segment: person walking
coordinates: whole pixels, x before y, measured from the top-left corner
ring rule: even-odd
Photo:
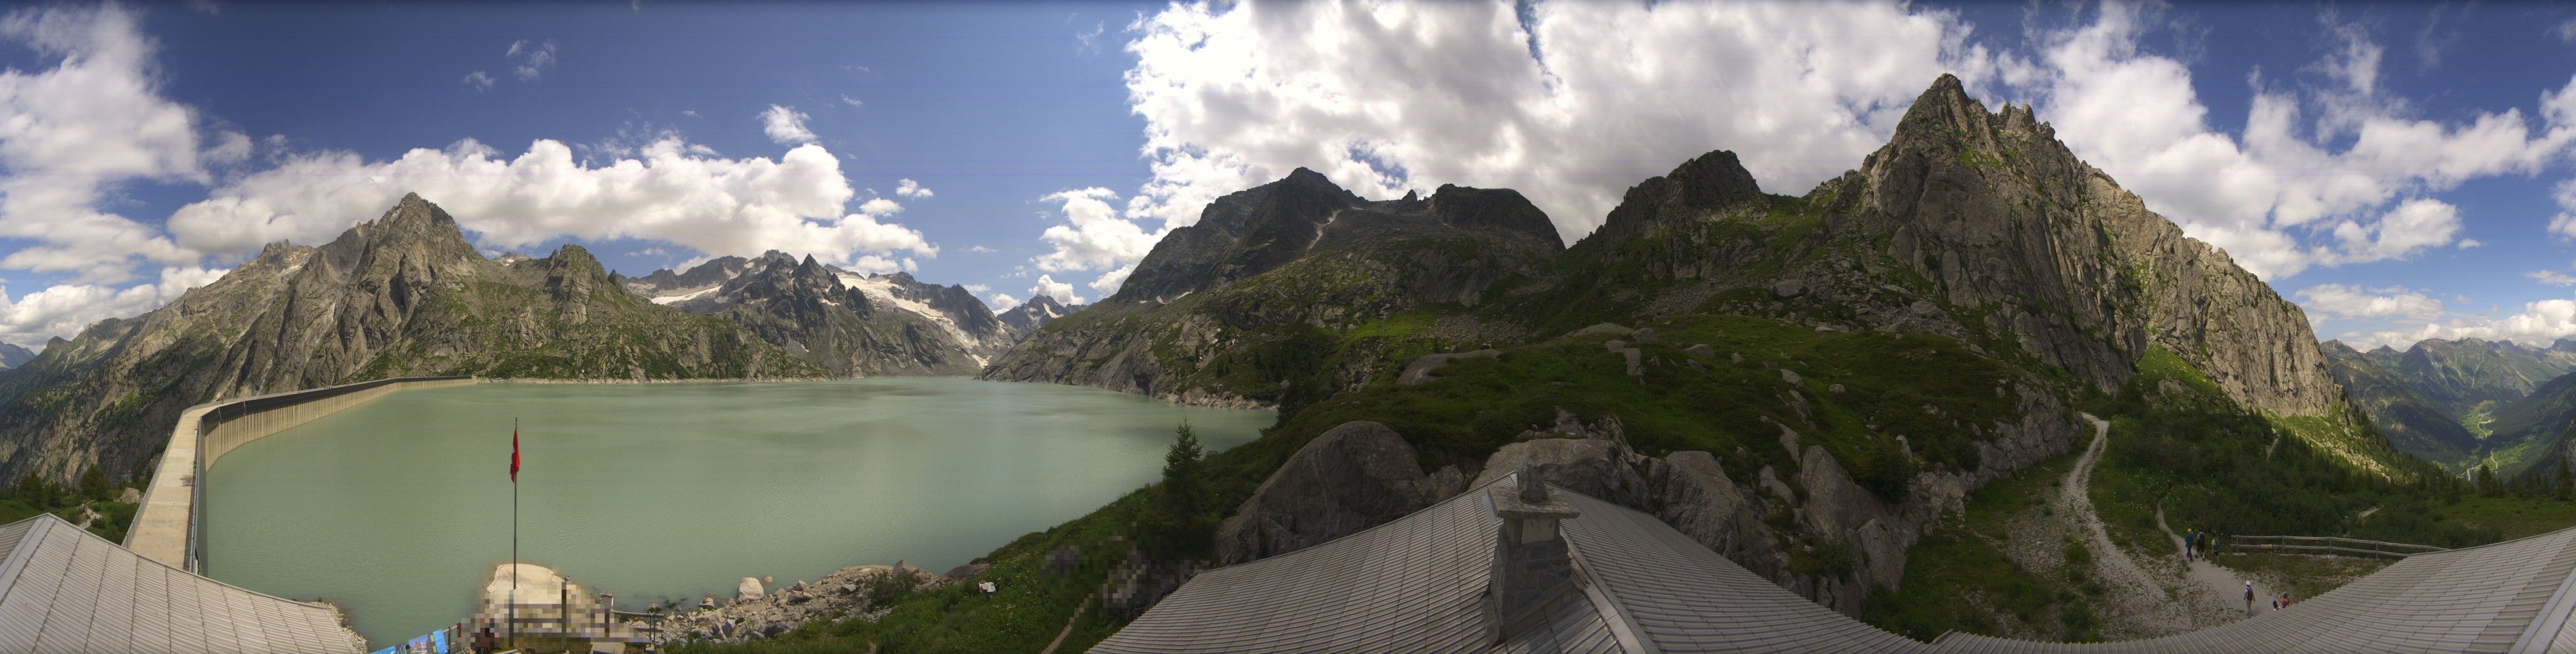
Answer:
[[[2193,549],[2196,543],[2197,531],[2187,528],[2184,537],[2184,551],[2187,562],[2193,560],[2194,556]]]
[[[2247,611],[2247,615],[2251,616],[2255,614],[2253,602],[2256,596],[2255,590],[2250,580],[2244,581],[2245,587],[2244,597],[2246,601]]]

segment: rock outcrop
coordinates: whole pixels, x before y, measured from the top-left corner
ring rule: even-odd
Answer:
[[[1275,472],[1219,526],[1216,537],[1216,557],[1222,563],[1238,563],[1302,549],[1402,517],[1463,489],[1464,473],[1452,467],[1428,474],[1420,466],[1415,448],[1393,430],[1377,422],[1355,421],[1338,426],[1312,439]]]

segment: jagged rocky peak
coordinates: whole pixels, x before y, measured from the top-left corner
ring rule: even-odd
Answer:
[[[1502,240],[1515,249],[1540,249],[1544,254],[1562,250],[1564,245],[1550,218],[1514,190],[1443,186],[1427,200],[1414,193],[1395,200],[1371,201],[1345,190],[1314,170],[1299,168],[1280,180],[1218,198],[1205,208],[1198,223],[1176,229],[1160,241],[1108,301],[1167,302],[1259,275],[1317,252],[1376,249],[1426,238],[1470,238],[1483,245]]]
[[[2199,368],[2231,396],[2258,410],[2285,415],[2325,415],[2340,394],[2303,312],[2209,244],[2191,238],[2099,170],[2083,162],[2024,106],[1990,114],[1954,76],[1943,75],[1910,106],[1888,143],[1867,157],[1862,168],[1820,185],[1807,198],[1826,206],[1827,222],[1886,243],[1883,251],[1925,278],[1952,305],[1987,308],[1985,327],[2008,335],[2040,358],[2107,389],[2123,384],[2150,348],[2162,346]]]
[[[1489,230],[1499,233],[1518,235],[1550,244],[1555,249],[1562,249],[1563,241],[1555,226],[1546,214],[1514,189],[1486,189],[1443,184],[1437,189],[1429,201],[1428,212],[1445,224],[1466,229]],[[1408,205],[1420,202],[1411,192],[1396,203]]]
[[[1620,204],[1606,217],[1603,225],[1586,239],[1596,243],[1617,243],[1646,230],[1658,221],[1690,221],[1712,212],[1722,211],[1760,201],[1764,196],[1755,180],[1732,151],[1716,150],[1699,156],[1678,166],[1670,173],[1642,181],[1626,191]]]
[[[1079,304],[1069,305],[1061,304],[1051,296],[1040,294],[1009,310],[998,314],[998,321],[1020,332],[1033,331],[1056,319],[1080,310],[1084,305]]]

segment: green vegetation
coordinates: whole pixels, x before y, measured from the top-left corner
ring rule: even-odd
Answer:
[[[1900,498],[1919,458],[1927,464],[1970,470],[1980,464],[1974,444],[1983,428],[2016,418],[2017,406],[1996,391],[2017,375],[1948,338],[1920,334],[1830,333],[1765,319],[1728,316],[1687,316],[1653,324],[1660,344],[1626,343],[1640,350],[1641,376],[1627,376],[1624,359],[1604,346],[1614,336],[1594,335],[1510,348],[1497,358],[1461,360],[1439,370],[1438,383],[1407,387],[1383,385],[1344,394],[1283,419],[1288,433],[1311,435],[1350,420],[1380,420],[1427,450],[1424,456],[1481,459],[1526,430],[1552,423],[1560,408],[1588,421],[1614,415],[1622,421],[1631,443],[1644,453],[1709,450],[1730,469],[1793,468],[1795,455],[1781,448],[1778,425],[1812,423],[1823,429],[1797,428],[1807,443],[1822,445],[1848,467],[1858,482],[1886,499]],[[1264,439],[1237,449],[1268,452],[1262,463],[1272,466],[1304,442]],[[1683,351],[1692,344],[1709,344],[1714,356],[1702,358]],[[1799,383],[1790,384],[1783,370],[1796,373]]]
[[[2489,426],[2494,420],[2493,413],[2498,404],[2492,400],[2483,400],[2474,405],[2458,419],[2461,425],[2477,438],[2484,439],[2494,434]]]
[[[2027,635],[2072,641],[2100,639],[2089,599],[2106,591],[2082,565],[2094,555],[2074,540],[2059,545],[2061,558],[2076,563],[2053,570],[2031,570],[2007,555],[2014,523],[2047,518],[2047,501],[2079,455],[2069,454],[2035,465],[2014,476],[1992,483],[1970,496],[1964,513],[1950,514],[1908,553],[1906,573],[1896,590],[1880,588],[1864,602],[1863,621],[1926,643],[1949,630],[1995,635]]]
[[[94,467],[83,472],[77,485],[65,485],[31,473],[0,490],[0,524],[18,521],[43,513],[51,513],[71,523],[81,524],[85,510],[98,513],[100,517],[90,523],[88,531],[112,542],[122,542],[140,504],[116,502],[125,489],[111,484],[101,470]]]
[[[2391,476],[2357,470],[2352,459],[2310,445],[2319,438],[2296,435],[2299,430],[2343,429],[2319,419],[2269,419],[2237,407],[2187,364],[2156,349],[2140,362],[2140,374],[2117,395],[2088,401],[2087,409],[2112,421],[2114,434],[2101,469],[2109,471],[2106,487],[2123,499],[2112,506],[2133,506],[2148,493],[2158,494],[2170,527],[2200,529],[2224,534],[2327,535],[2456,547],[2497,541],[2499,533],[2433,519],[2424,511],[2398,509],[2460,493],[2457,482],[2430,463],[2387,452]],[[2373,433],[2336,436],[2336,443],[2376,439]],[[2373,506],[2388,507],[2365,521],[2356,517]],[[2106,522],[2135,524],[2135,517],[2115,520],[2106,515]]]

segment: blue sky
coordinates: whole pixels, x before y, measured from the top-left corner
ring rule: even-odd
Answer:
[[[1560,3],[1198,4],[1122,3],[603,4],[68,4],[15,6],[0,29],[0,280],[0,340],[35,345],[101,318],[139,314],[221,274],[273,239],[319,244],[413,190],[451,209],[485,249],[540,255],[576,242],[627,274],[774,247],[867,271],[909,270],[928,282],[965,284],[1000,307],[1043,293],[1087,301],[1110,293],[1162,232],[1193,222],[1206,200],[1307,166],[1373,198],[1450,183],[1519,188],[1549,212],[1569,241],[1591,230],[1627,186],[1710,149],[1737,150],[1770,192],[1797,193],[1860,162],[1937,73],[1957,72],[1988,105],[2033,104],[2077,153],[2306,307],[2322,336],[2369,344],[2469,336],[2546,343],[2576,330],[2576,10],[2541,4],[1982,4]]]

